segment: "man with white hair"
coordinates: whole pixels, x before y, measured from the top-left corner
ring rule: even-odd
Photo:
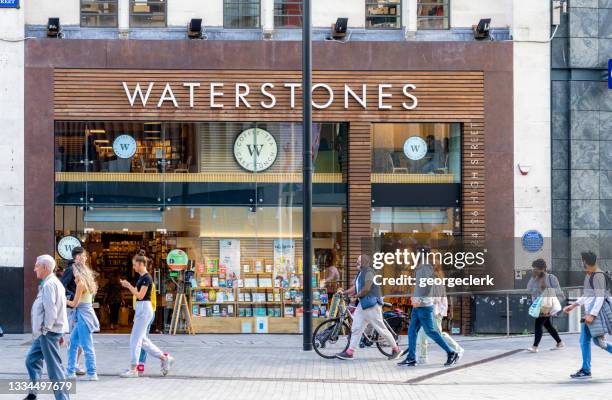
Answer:
[[[31,318],[33,341],[25,362],[31,382],[40,381],[42,373],[43,361],[47,363],[47,373],[49,380],[56,382],[63,382],[66,378],[65,372],[60,355],[60,340],[68,330],[65,289],[54,273],[56,264],[54,258],[49,255],[41,255],[36,260],[34,270],[38,279],[41,281],[38,287],[38,293],[31,310]],[[56,400],[69,399],[68,391],[64,390],[58,390],[54,392]],[[32,390],[24,400],[33,400],[37,398],[36,393]]]

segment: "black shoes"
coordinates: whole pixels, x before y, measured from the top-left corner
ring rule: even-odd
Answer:
[[[447,367],[456,364],[459,358],[459,354],[455,352],[451,353],[448,353],[447,360],[445,364],[443,365]]]
[[[22,400],[36,400],[37,398],[36,394],[30,393]]]
[[[581,369],[575,373],[570,375],[571,378],[576,379],[589,379],[593,376],[592,375],[590,372],[586,372],[582,369]]]
[[[417,363],[416,360],[414,360],[404,359],[404,360],[398,363],[397,365],[402,366],[416,366]]]

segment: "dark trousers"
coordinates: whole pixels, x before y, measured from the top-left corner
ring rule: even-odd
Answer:
[[[537,347],[542,339],[543,333],[543,327],[547,328],[546,329],[556,342],[559,343],[561,342],[561,338],[559,336],[558,332],[552,324],[549,316],[544,316],[536,318],[535,323],[535,334],[533,347]]]
[[[110,313],[110,323],[115,326],[118,325],[119,315],[121,304],[111,304],[109,305]]]

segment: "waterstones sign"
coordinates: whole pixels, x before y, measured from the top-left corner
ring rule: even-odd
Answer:
[[[221,82],[212,82],[204,85],[199,82],[168,83],[150,82],[131,84],[122,82],[125,95],[131,107],[153,107],[160,108],[166,105],[179,109],[184,108],[189,109],[205,107],[212,109],[220,109],[227,108],[231,105],[236,108],[250,109],[254,107],[260,107],[264,109],[275,109],[279,98],[289,96],[289,105],[291,109],[296,109],[297,92],[301,87],[301,83],[285,83],[281,84],[265,83],[254,85],[246,83],[236,83],[228,84]],[[313,98],[312,105],[315,109],[324,110],[338,103],[342,104],[344,109],[348,109],[350,104],[357,105],[364,109],[375,108],[381,110],[387,110],[398,108],[409,110],[415,109],[418,104],[418,99],[412,92],[416,89],[416,85],[410,83],[397,85],[391,84],[371,84],[351,85],[345,84],[340,88],[331,86],[325,83],[315,83],[312,88]],[[182,96],[177,96],[179,92],[189,94]],[[151,93],[162,93],[155,96]]]

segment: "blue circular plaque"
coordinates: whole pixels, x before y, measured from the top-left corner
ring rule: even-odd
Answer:
[[[526,231],[522,237],[522,245],[525,250],[529,252],[537,252],[541,250],[544,244],[544,240],[543,236],[539,231],[535,230]]]

